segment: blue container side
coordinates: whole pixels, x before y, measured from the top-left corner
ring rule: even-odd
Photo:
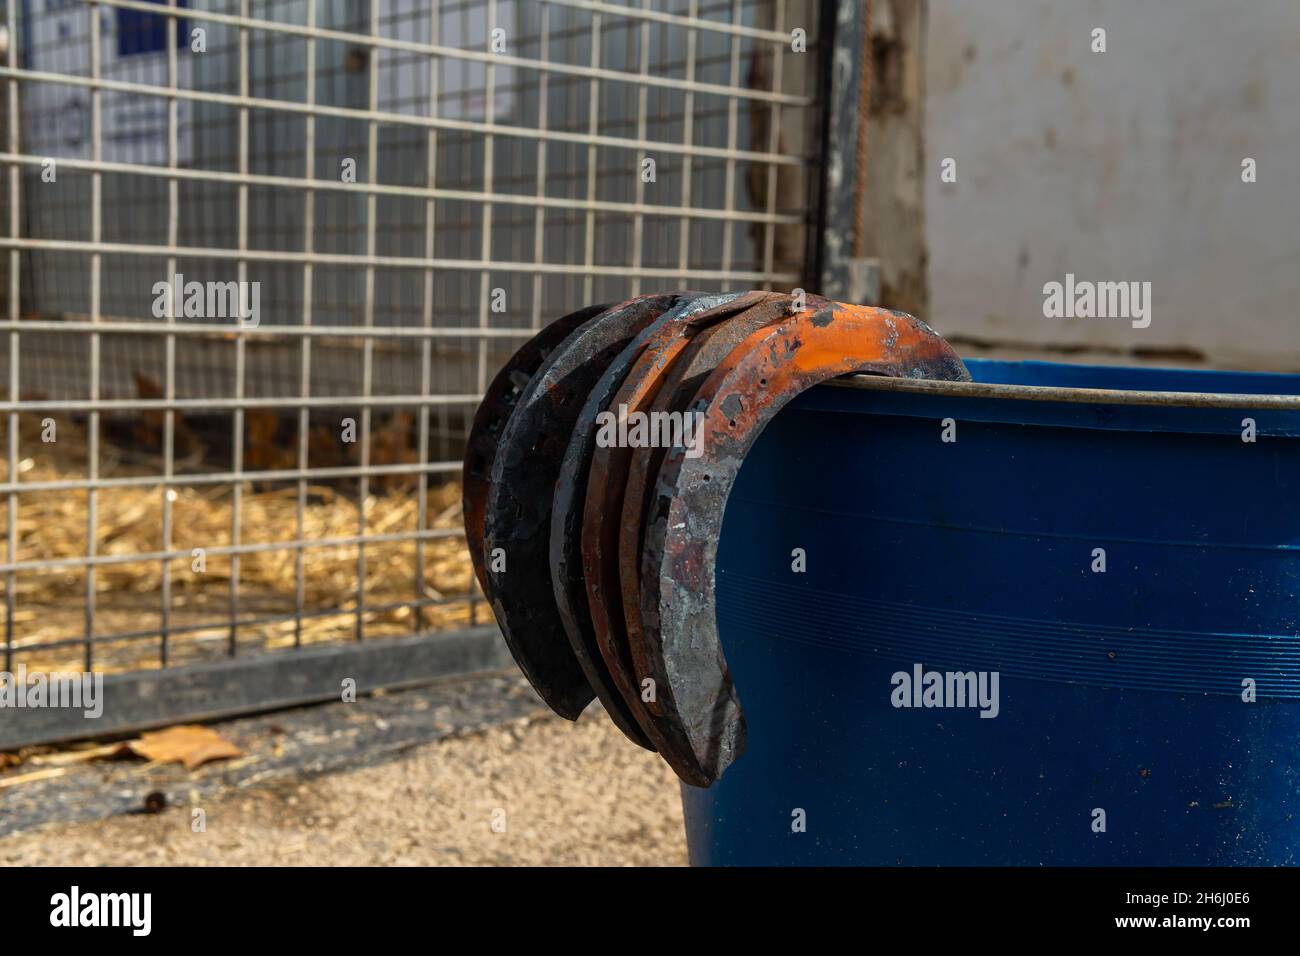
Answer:
[[[1257,443],[1241,441],[1241,410],[1099,406],[898,394],[827,387],[809,391],[776,417],[749,454],[727,505],[716,567],[719,632],[748,721],[748,750],[711,790],[683,789],[692,861],[699,863],[1204,865],[1295,863],[1300,840],[1300,445],[1297,413],[1250,412],[1262,425]],[[970,362],[977,381],[1231,393],[1300,393],[1300,377],[1074,366],[1049,363]],[[895,707],[893,676],[922,669],[998,674],[998,716],[982,719],[977,708]],[[940,421],[957,419],[957,441],[944,443]],[[1253,680],[1258,700],[1242,701],[1245,679]],[[1105,812],[1106,831],[1093,832],[1098,809]],[[1093,570],[1099,548],[1105,551],[1105,573]],[[796,549],[802,549],[807,569],[794,571]],[[806,832],[793,831],[799,810],[806,816]]]

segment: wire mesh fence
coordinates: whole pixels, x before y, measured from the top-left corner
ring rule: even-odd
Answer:
[[[802,283],[817,181],[820,4],[814,0],[480,0],[434,3],[423,0],[7,0],[0,71],[0,209],[0,359],[6,384],[0,476],[5,667],[134,670],[277,648],[456,630],[488,621],[464,552],[457,480],[466,422],[495,367],[536,327],[581,305],[665,288],[789,288]]]

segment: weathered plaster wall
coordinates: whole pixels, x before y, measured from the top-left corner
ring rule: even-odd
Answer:
[[[1046,346],[1096,346],[1118,355],[1203,354],[1212,364],[1300,369],[1300,5],[1293,0],[1253,0],[1247,5],[1208,0],[1092,0],[1067,4],[1050,0],[930,0],[926,75],[925,208],[932,322],[957,340]],[[1043,318],[1043,285],[1071,272],[1081,279],[1152,282],[1152,326],[1137,330],[1124,320]],[[1240,162],[1249,155],[1258,162],[1258,182],[1242,183]],[[940,163],[947,156],[957,160],[957,182],[940,182]],[[1092,28],[1106,28],[1107,53],[1091,53]]]

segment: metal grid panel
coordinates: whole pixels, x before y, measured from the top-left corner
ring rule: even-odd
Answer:
[[[0,492],[5,496],[4,669],[63,650],[91,668],[158,666],[259,648],[463,626],[485,619],[469,574],[459,592],[435,585],[461,549],[459,520],[443,520],[467,419],[491,372],[532,329],[582,303],[619,300],[654,288],[789,288],[800,283],[815,179],[818,8],[816,0],[504,0],[349,2],[342,0],[7,0],[8,48],[2,60],[3,263],[6,450]],[[247,284],[259,290],[256,328],[226,316],[156,313],[157,284],[180,273],[192,281]],[[70,509],[79,530],[54,554],[31,523]],[[189,511],[203,507],[223,520],[197,540]],[[78,438],[71,468],[48,468],[68,433]],[[214,573],[229,581],[218,601],[193,578]],[[281,562],[285,588],[266,586],[266,562]],[[313,523],[321,514],[356,516],[348,529]],[[329,574],[347,579],[348,596],[317,586]],[[792,28],[807,31],[809,53],[791,52]],[[347,419],[355,424],[355,442],[336,446]],[[193,548],[202,548],[209,567],[195,573]],[[53,420],[59,442],[35,438]],[[384,574],[400,568],[402,594]]]

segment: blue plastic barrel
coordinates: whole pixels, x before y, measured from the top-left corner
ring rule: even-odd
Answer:
[[[682,788],[691,861],[700,864],[1038,865],[1269,865],[1297,863],[1300,834],[1300,412],[1009,400],[819,387],[800,397],[773,421],[748,457],[727,505],[716,571],[719,631],[748,723],[748,750],[711,789]],[[1300,394],[1300,376],[970,361],[976,382],[1201,393]],[[997,715],[977,706],[928,707],[895,694],[918,667],[941,674],[998,674]],[[1256,422],[1256,441],[1243,441],[1247,417]],[[931,700],[959,704],[955,691]]]

